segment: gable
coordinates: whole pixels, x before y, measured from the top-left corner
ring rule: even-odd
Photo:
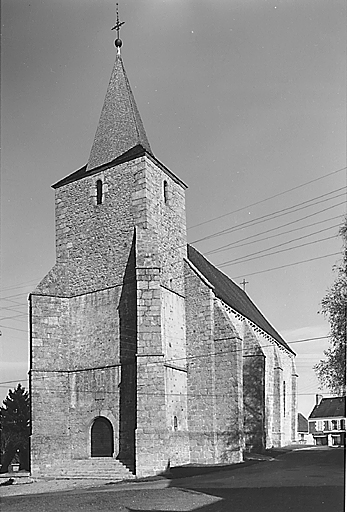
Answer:
[[[298,414],[298,426],[297,431],[305,433],[306,431],[308,434],[308,421],[303,414],[299,413]]]

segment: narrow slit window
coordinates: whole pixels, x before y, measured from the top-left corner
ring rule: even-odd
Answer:
[[[286,384],[287,383],[283,382],[283,408],[284,416],[286,416]]]
[[[164,201],[166,204],[168,201],[168,196],[169,194],[168,189],[168,185],[167,181],[164,181],[163,185],[163,189]]]
[[[103,188],[103,184],[101,180],[97,180],[96,185],[97,198],[96,196],[97,201],[96,201],[98,205],[101,204],[102,204]]]
[[[177,416],[174,416],[173,419],[173,425],[174,431],[177,431],[178,429],[178,421]]]

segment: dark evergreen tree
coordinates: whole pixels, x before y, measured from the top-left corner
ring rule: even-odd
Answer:
[[[347,328],[347,216],[344,223],[341,227],[339,233],[343,241],[343,247],[342,260],[340,264],[335,266],[336,278],[333,284],[325,296],[322,300],[322,312],[328,320],[330,325],[330,334],[329,336],[330,346],[324,353],[325,357],[314,367],[321,385],[326,387],[331,390],[334,394],[341,395],[345,395],[346,391],[346,350]]]
[[[30,406],[29,393],[19,383],[16,389],[10,390],[0,409],[1,454],[1,467],[0,472],[3,473],[8,470],[8,466],[17,453],[19,457],[20,469],[24,469],[29,470],[29,447],[30,425]]]

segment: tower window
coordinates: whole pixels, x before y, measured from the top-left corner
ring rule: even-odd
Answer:
[[[169,198],[168,195],[169,197],[168,185],[167,181],[164,181],[163,186],[163,190],[164,202],[167,203]]]
[[[103,194],[103,184],[101,180],[97,180],[96,185],[96,193],[97,191],[96,199],[97,205],[102,204]]]
[[[174,416],[173,419],[173,425],[174,431],[177,431],[178,429],[178,421],[177,416]]]

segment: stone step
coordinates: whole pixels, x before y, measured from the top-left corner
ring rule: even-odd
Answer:
[[[118,460],[110,458],[95,458],[91,459],[83,459],[66,461],[61,465],[53,465],[49,468],[46,467],[45,476],[57,478],[88,478],[114,480],[118,480],[131,479],[135,478],[134,474],[124,465]]]

